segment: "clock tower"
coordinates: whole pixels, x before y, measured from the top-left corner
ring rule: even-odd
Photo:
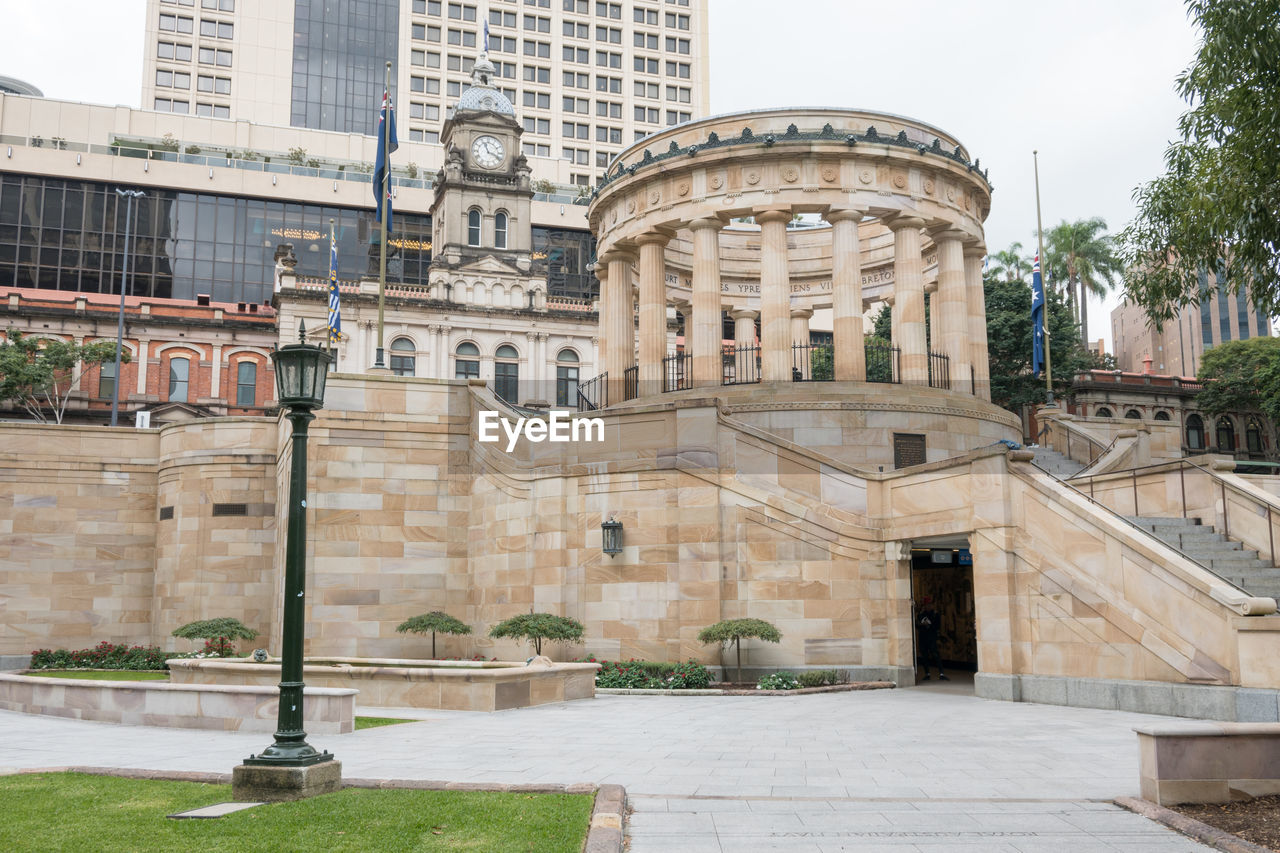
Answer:
[[[510,100],[494,86],[495,68],[483,53],[474,66],[472,81],[448,116],[441,132],[446,162],[436,175],[431,209],[433,242],[431,276],[432,283],[452,284],[457,274],[474,271],[490,277],[507,272],[527,277],[531,270],[531,169],[518,147],[522,130]],[[530,281],[520,289],[532,293]],[[433,287],[443,299],[446,291]]]

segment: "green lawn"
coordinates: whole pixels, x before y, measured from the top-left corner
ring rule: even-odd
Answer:
[[[168,671],[96,670],[41,670],[26,672],[22,674],[38,677],[89,680],[128,681],[155,681],[168,680]]]
[[[274,852],[287,851],[368,851],[372,853],[396,853],[412,851],[536,851],[540,853],[579,853],[588,828],[592,796],[580,795],[346,789],[337,793],[301,801],[260,806],[214,820],[169,820],[165,815],[232,800],[230,786],[54,773],[0,777],[0,800],[4,805],[4,820],[0,824],[0,850],[114,853],[127,851]]]
[[[355,730],[359,730],[403,723],[414,722],[412,719],[357,716],[354,718]]]

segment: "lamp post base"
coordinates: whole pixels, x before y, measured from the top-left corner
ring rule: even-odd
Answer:
[[[338,791],[342,788],[341,763],[326,752],[327,760],[303,766],[291,765],[243,764],[234,767],[232,776],[233,800],[237,802],[276,802],[297,800]]]

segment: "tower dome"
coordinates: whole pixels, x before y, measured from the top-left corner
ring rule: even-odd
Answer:
[[[455,111],[471,110],[492,112],[515,117],[514,107],[510,100],[492,84],[497,70],[488,58],[487,53],[481,53],[473,68],[471,85],[463,91],[455,107]]]

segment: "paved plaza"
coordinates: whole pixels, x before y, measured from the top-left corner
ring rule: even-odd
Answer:
[[[957,684],[936,687],[784,697],[671,697],[617,696],[496,713],[369,710],[370,715],[419,717],[415,723],[310,739],[339,756],[346,776],[498,783],[617,783],[625,786],[634,810],[629,829],[632,853],[775,850],[796,853],[823,851],[1110,851],[1175,853],[1210,849],[1106,802],[1116,796],[1138,794],[1137,724],[1168,719],[1121,712],[999,702],[974,698]],[[267,735],[130,727],[0,712],[0,769],[77,765],[223,772],[271,741]]]

